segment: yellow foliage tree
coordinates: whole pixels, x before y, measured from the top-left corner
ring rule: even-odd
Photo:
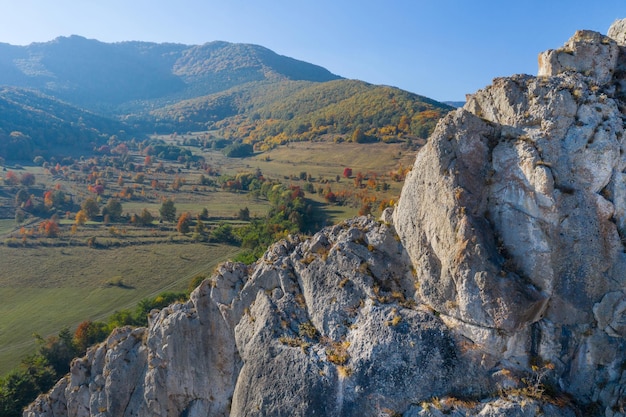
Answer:
[[[78,225],[84,225],[88,219],[88,217],[85,211],[83,210],[78,211],[75,218],[75,224]]]

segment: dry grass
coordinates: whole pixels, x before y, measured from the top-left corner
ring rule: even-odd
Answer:
[[[349,360],[350,356],[347,349],[349,348],[351,342],[345,341],[333,341],[326,339],[322,342],[327,345],[325,353],[328,361],[336,365],[343,365]]]
[[[0,271],[0,362],[0,374],[4,373],[17,364],[19,360],[34,349],[33,332],[44,336],[57,333],[64,326],[75,326],[83,320],[102,320],[116,310],[133,307],[142,298],[153,296],[163,291],[185,291],[193,275],[201,273],[211,273],[217,264],[235,255],[240,248],[222,245],[180,244],[149,244],[138,246],[101,250],[84,247],[54,247],[12,248],[0,245],[0,257],[2,264]],[[106,285],[116,278],[124,283],[124,287]]]

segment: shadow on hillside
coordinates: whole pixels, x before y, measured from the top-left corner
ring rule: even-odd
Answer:
[[[111,287],[115,287],[123,289],[135,289],[135,287],[127,284],[122,281],[121,277],[115,277],[105,282],[104,286],[108,288]]]
[[[303,231],[308,234],[313,234],[319,231],[324,227],[331,224],[330,219],[330,215],[333,211],[328,209],[328,206],[320,202],[314,201],[315,200],[306,199],[307,205],[311,207],[311,212],[310,219],[304,226]]]

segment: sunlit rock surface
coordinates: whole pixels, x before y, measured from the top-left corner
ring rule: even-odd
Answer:
[[[626,163],[623,125],[626,108],[626,21],[617,21],[609,31],[610,38],[590,31],[578,31],[563,48],[540,54],[539,76],[519,75],[499,79],[470,97],[466,105],[444,118],[419,154],[393,214],[386,210],[380,222],[362,216],[325,229],[308,240],[290,239],[274,244],[254,266],[227,263],[192,293],[190,301],[152,313],[147,329],[119,329],[104,342],[73,362],[70,374],[28,408],[24,416],[433,416],[626,416]]]

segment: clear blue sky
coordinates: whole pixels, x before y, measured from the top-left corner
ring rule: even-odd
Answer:
[[[372,83],[391,85],[439,100],[464,100],[464,95],[488,85],[494,77],[522,73],[536,74],[537,54],[543,50],[560,47],[577,29],[590,29],[605,33],[613,20],[626,17],[626,0],[583,1],[579,0],[533,0],[519,1],[497,0],[377,0],[307,0],[248,0],[0,0],[0,42],[23,45],[75,34],[108,42],[132,40],[197,44],[218,40],[259,44],[285,55],[320,65],[341,76],[359,79]]]

